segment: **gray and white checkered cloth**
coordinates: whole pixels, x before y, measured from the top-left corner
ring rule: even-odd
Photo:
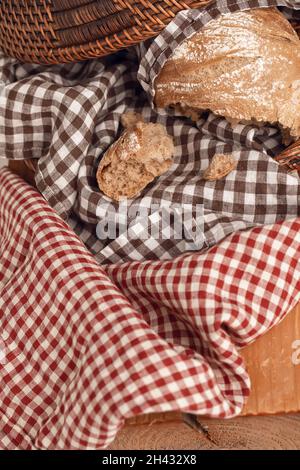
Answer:
[[[219,0],[204,9],[181,12],[157,38],[136,48],[107,58],[75,64],[51,66],[26,65],[0,55],[0,156],[12,159],[38,159],[36,178],[37,187],[53,207],[71,226],[101,263],[116,263],[128,260],[157,259],[171,259],[185,251],[200,250],[216,243],[231,233],[258,225],[269,224],[299,215],[300,184],[298,178],[289,174],[272,159],[282,148],[280,131],[276,128],[239,125],[233,129],[224,119],[211,114],[195,123],[171,111],[157,110],[153,108],[154,81],[162,66],[181,42],[222,13],[258,7],[279,6],[289,18],[300,19],[300,2],[284,0]],[[121,133],[120,116],[130,110],[141,112],[145,120],[163,124],[174,138],[176,148],[175,161],[170,170],[146,188],[138,198],[128,201],[130,231],[117,233],[113,239],[97,238],[97,224],[109,217],[119,207],[99,191],[95,176],[98,164],[105,151]],[[215,182],[203,181],[201,174],[215,153],[234,152],[238,158],[238,167],[224,179]],[[171,229],[166,236],[161,227],[166,215],[176,221],[179,205],[191,206],[190,219],[184,221],[184,236],[176,237]],[[150,227],[158,230],[158,236],[147,236]],[[146,211],[150,212],[148,217],[140,217]],[[198,206],[204,210],[196,212]]]

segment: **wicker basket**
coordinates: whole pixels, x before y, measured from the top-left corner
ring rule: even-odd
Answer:
[[[202,7],[209,4],[212,0],[118,0],[0,0],[0,45],[6,55],[15,57],[22,61],[47,64],[78,61],[110,54],[122,48],[130,46],[158,34],[175,16],[180,10]]]
[[[300,140],[299,140],[293,144],[280,154],[276,157],[276,161],[282,166],[286,167],[289,172],[298,171],[300,175]]]

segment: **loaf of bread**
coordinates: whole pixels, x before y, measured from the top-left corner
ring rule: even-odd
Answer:
[[[174,148],[173,140],[167,133],[165,128],[161,124],[143,123],[141,116],[131,113],[123,116],[122,122],[127,128],[122,135],[107,151],[101,161],[97,173],[97,179],[100,190],[107,196],[116,201],[126,198],[134,198],[151,182],[157,177],[161,175],[169,169],[173,162]]]
[[[155,99],[157,107],[180,106],[182,113],[194,119],[204,111],[209,110],[228,119],[233,125],[240,122],[270,123],[279,125],[284,135],[291,141],[300,136],[300,40],[291,25],[276,8],[263,8],[223,15],[209,23],[198,32],[178,46],[173,55],[165,64],[155,83],[156,92]]]

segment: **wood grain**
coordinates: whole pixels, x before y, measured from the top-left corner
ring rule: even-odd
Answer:
[[[300,411],[300,368],[299,357],[295,363],[292,356],[297,352],[294,346],[300,339],[300,303],[276,326],[260,337],[253,343],[242,350],[241,353],[244,358],[251,381],[251,391],[250,396],[243,411],[243,416],[282,413],[295,413]]]
[[[191,428],[178,416],[172,413],[170,418],[162,415],[161,420],[158,415],[147,423],[141,424],[127,424],[119,433],[113,444],[108,448],[112,450],[173,450],[177,449],[184,450],[248,450],[300,450],[300,414],[270,417],[243,417],[225,421],[217,420],[201,419],[202,426],[207,427],[209,438],[202,432]]]

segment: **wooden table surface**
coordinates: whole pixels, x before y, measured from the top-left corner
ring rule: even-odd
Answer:
[[[300,414],[274,416],[246,417],[237,418],[230,420],[222,420],[200,419],[200,426],[190,421],[189,416],[178,413],[172,413],[141,417],[131,420],[119,433],[113,444],[108,448],[112,450],[179,450],[230,450],[300,450]]]
[[[160,414],[140,416],[127,422],[124,428],[120,431],[110,449],[128,450],[143,449],[149,450],[230,449],[300,450],[300,413],[262,416],[245,416],[229,420],[216,420],[195,417],[180,413],[164,413]],[[300,303],[281,323],[242,351],[252,381],[252,392],[243,413],[250,415],[258,414],[261,409],[272,411],[276,410],[281,411],[300,410],[300,365],[293,365],[291,361],[293,339],[300,339]],[[272,364],[267,363],[272,350]]]

